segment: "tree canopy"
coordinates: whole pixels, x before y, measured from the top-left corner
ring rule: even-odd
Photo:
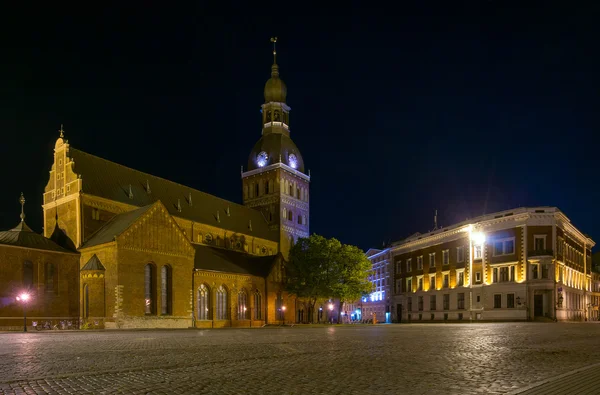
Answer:
[[[361,249],[355,246],[343,244],[335,238],[328,239],[318,235],[312,235],[307,238],[299,238],[290,250],[286,273],[287,277],[286,287],[287,291],[299,297],[308,299],[313,307],[317,299],[328,298],[336,298],[342,302],[355,300],[370,292],[372,287],[368,279],[371,263]]]

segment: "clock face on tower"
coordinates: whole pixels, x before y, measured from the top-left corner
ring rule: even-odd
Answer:
[[[266,152],[265,151],[261,151],[257,156],[257,164],[259,167],[263,167],[267,164],[268,156]]]
[[[291,153],[288,158],[288,162],[290,166],[291,167],[295,169],[297,168],[298,164],[297,158],[295,154]]]

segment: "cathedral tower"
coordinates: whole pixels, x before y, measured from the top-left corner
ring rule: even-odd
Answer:
[[[290,137],[289,114],[291,109],[286,103],[287,87],[279,77],[279,68],[276,62],[276,51],[274,46],[274,62],[271,68],[271,78],[266,82],[264,90],[265,103],[261,106],[262,120],[262,136],[254,146],[249,156],[247,171],[242,172],[243,194],[244,205],[260,210],[272,227],[279,230],[279,241],[280,250],[286,258],[292,244],[300,237],[309,237],[309,192],[310,176],[305,173],[305,167],[302,155]],[[275,44],[277,38],[270,40]]]

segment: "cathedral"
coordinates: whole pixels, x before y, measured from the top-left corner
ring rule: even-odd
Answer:
[[[46,321],[82,320],[100,328],[188,328],[249,327],[295,322],[301,303],[283,290],[284,263],[291,246],[297,238],[309,236],[309,177],[301,154],[291,138],[289,123],[290,108],[286,102],[287,87],[281,79],[275,57],[270,79],[265,84],[262,108],[262,135],[250,152],[247,168],[241,171],[242,205],[222,199],[189,187],[109,161],[78,149],[66,140],[62,126],[54,147],[53,161],[43,196],[44,235],[35,233],[25,222],[25,208],[21,213],[21,222],[15,228],[0,233],[0,328],[23,326],[23,308],[27,310],[27,326]],[[31,296],[27,301],[16,298],[25,292]],[[22,209],[26,202],[22,195]]]

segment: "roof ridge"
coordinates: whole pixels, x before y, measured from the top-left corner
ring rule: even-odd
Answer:
[[[158,176],[135,169],[104,158],[100,157],[70,146],[70,150],[78,151],[78,152],[95,158],[127,169],[144,175],[160,179],[169,183],[178,185],[182,187],[191,189],[192,191],[218,199],[228,204],[232,204],[241,208],[257,211],[251,208],[235,202],[227,200],[218,196],[207,193],[194,188],[174,181]]]

